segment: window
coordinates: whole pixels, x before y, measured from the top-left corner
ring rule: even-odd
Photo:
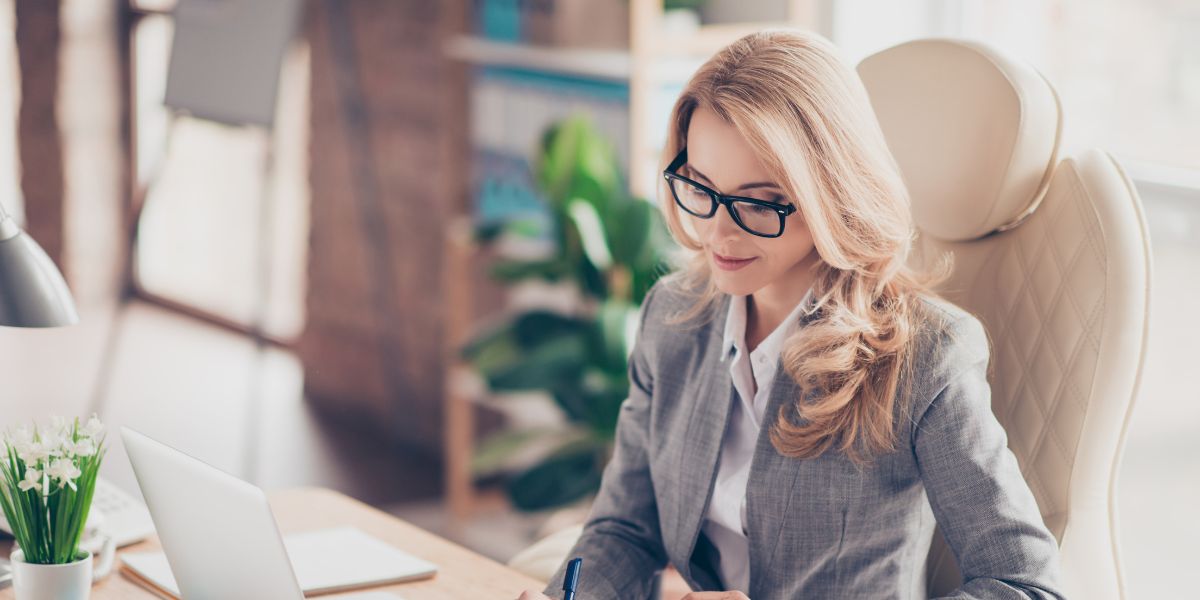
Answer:
[[[266,179],[272,133],[258,128],[232,127],[182,115],[171,117],[163,103],[173,27],[170,16],[156,14],[142,17],[135,30],[139,185],[150,185],[141,219],[135,264],[139,285],[149,293],[250,329],[261,311],[267,335],[284,340],[294,338],[303,327],[308,224],[307,144],[308,50],[294,48],[283,64],[273,144],[275,154],[272,179]],[[270,209],[262,211],[265,193],[270,195]]]
[[[1002,3],[983,0],[907,0],[885,3],[862,0],[838,0],[833,4],[831,37],[854,63],[871,53],[909,39],[933,36],[961,37],[985,42],[1030,62],[1053,83],[1060,96],[1067,118],[1064,144],[1068,151],[1091,147],[1105,148],[1126,162],[1200,170],[1200,76],[1200,2],[1114,0],[1010,0]]]

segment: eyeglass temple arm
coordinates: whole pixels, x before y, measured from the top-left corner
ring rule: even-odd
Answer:
[[[667,171],[674,172],[684,164],[687,162],[687,150],[685,146],[667,167]]]

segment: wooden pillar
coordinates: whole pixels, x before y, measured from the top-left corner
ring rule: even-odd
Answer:
[[[56,112],[59,70],[60,26],[60,0],[16,0],[15,5],[17,47],[21,90],[17,132],[21,190],[23,194],[27,231],[67,276],[64,263],[64,183],[62,145]]]
[[[442,285],[444,230],[462,200],[442,184],[453,165],[441,135],[452,117],[446,110],[445,86],[450,62],[444,55],[443,3],[417,0],[310,0],[306,27],[312,55],[310,163],[311,219],[306,328],[297,347],[305,369],[305,395],[321,412],[360,423],[365,429],[440,461],[443,452],[444,338]]]
[[[121,234],[119,240],[118,257],[120,268],[117,291],[118,299],[123,302],[128,300],[134,293],[134,247],[137,223],[145,193],[138,184],[138,158],[136,141],[137,135],[135,72],[137,67],[134,36],[138,17],[130,5],[130,0],[116,0],[114,8],[116,16],[118,94],[118,142],[122,150],[119,165],[119,191],[121,199]]]

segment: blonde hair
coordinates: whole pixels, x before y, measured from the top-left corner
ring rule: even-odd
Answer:
[[[900,392],[917,326],[920,295],[934,296],[930,285],[945,273],[944,268],[935,276],[912,271],[906,264],[915,235],[908,194],[859,77],[840,58],[835,47],[821,36],[809,32],[776,30],[747,35],[720,51],[703,65],[687,85],[673,108],[663,164],[684,148],[690,119],[699,106],[712,111],[738,130],[793,203],[809,228],[819,257],[813,287],[818,316],[784,343],[782,366],[805,393],[783,409],[770,438],[780,453],[797,458],[817,457],[834,446],[862,465],[874,454],[895,450],[894,411],[908,394]],[[685,289],[698,290],[698,301],[675,321],[683,321],[704,313],[720,294],[713,282],[699,241],[688,235],[665,182],[659,191],[660,204],[673,237],[692,255],[681,275]],[[803,402],[811,390],[814,401]]]

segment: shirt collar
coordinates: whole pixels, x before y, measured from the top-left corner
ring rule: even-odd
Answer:
[[[747,295],[731,296],[725,324],[722,347],[724,352],[722,360],[727,359],[745,350],[745,333],[747,321]],[[814,305],[813,291],[811,286],[806,294],[774,331],[760,344],[760,348],[767,350],[781,345],[799,325],[801,316],[811,315],[816,309]]]

